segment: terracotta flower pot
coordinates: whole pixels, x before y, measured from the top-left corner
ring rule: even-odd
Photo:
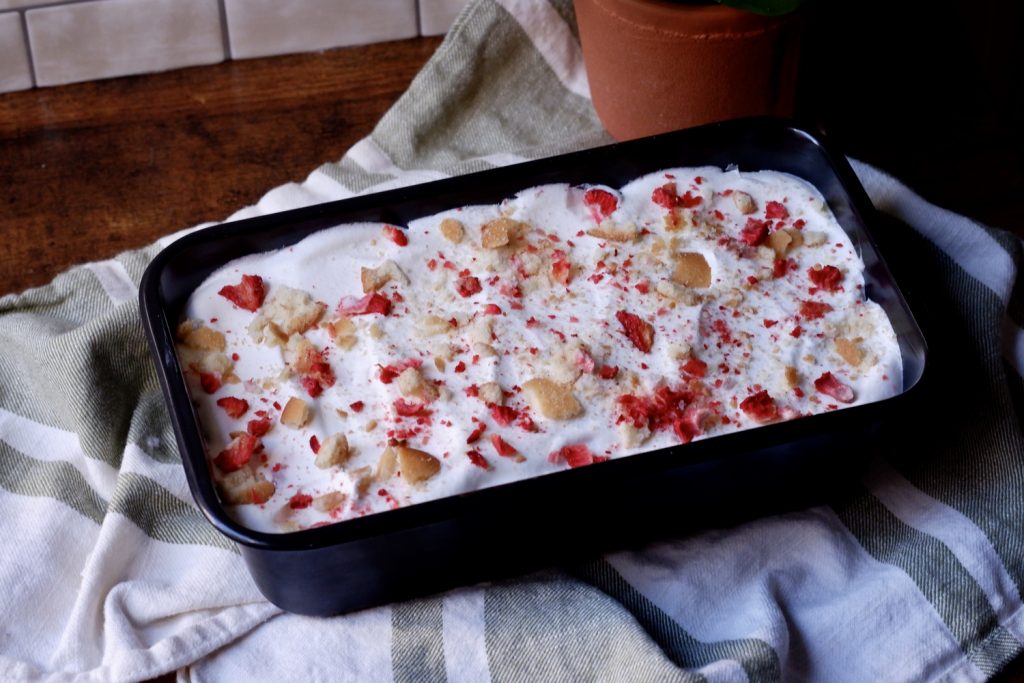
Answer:
[[[616,139],[624,140],[730,118],[755,115],[791,116],[794,103],[802,15],[798,13],[772,18],[715,4],[681,4],[658,0],[575,0],[576,16],[595,109],[606,128]]]

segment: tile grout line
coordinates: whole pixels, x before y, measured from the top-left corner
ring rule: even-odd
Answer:
[[[423,37],[422,12],[422,8],[421,6],[422,0],[414,0],[414,5],[416,17],[417,36]]]
[[[29,72],[32,83],[31,89],[39,87],[37,78],[35,61],[31,47],[30,37],[27,25],[27,11],[19,11],[20,22],[23,38],[23,42],[29,67]]]
[[[217,0],[218,4],[222,39],[224,49],[225,61],[230,61],[234,59],[231,48],[229,27],[225,0]]]

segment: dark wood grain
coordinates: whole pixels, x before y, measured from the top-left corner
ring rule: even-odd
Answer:
[[[6,246],[0,253],[0,295],[43,284],[72,264],[109,257],[199,222],[220,220],[284,182],[301,180],[321,163],[339,159],[346,149],[367,133],[403,91],[439,43],[439,38],[422,38],[318,53],[233,62],[166,73],[0,95],[0,233]]]

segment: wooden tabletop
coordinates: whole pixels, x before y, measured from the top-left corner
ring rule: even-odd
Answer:
[[[328,52],[240,61],[152,75],[86,83],[0,95],[0,231],[6,246],[0,253],[0,295],[43,284],[72,264],[107,258],[197,223],[221,220],[284,182],[300,181],[323,162],[338,160],[347,149],[366,134],[403,91],[440,42],[439,38],[422,38]]]
[[[0,295],[43,284],[70,265],[109,257],[197,223],[221,220],[284,182],[301,180],[321,163],[339,159],[347,148],[367,134],[440,43],[438,38],[421,38],[320,53],[233,62],[166,73],[0,95],[0,238]],[[979,10],[966,21],[958,14],[934,30],[922,25],[915,3],[888,3],[886,23],[876,25],[842,7],[852,3],[820,3],[818,22],[846,25],[852,38],[833,32],[811,32],[806,44],[799,110],[802,119],[827,132],[847,153],[892,172],[935,203],[1024,236],[1024,158],[1022,151],[1021,44],[1018,2],[992,9],[993,3],[974,2]],[[998,680],[1024,682],[1024,659],[1018,659]],[[863,50],[863,35],[872,35],[872,50]]]

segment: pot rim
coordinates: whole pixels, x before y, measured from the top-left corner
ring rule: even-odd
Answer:
[[[797,11],[785,15],[770,17],[712,2],[696,4],[670,2],[666,0],[574,0],[575,5],[587,4],[594,10],[635,31],[666,37],[708,40],[741,38],[747,35],[755,35],[770,31],[789,23],[802,13]]]

